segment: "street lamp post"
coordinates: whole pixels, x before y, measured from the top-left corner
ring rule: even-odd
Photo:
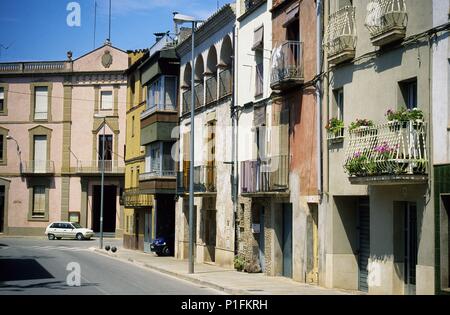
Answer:
[[[102,118],[103,120],[103,132],[102,147],[102,151],[101,182],[101,191],[100,212],[100,243],[99,248],[103,250],[103,225],[104,203],[104,180],[105,164],[104,166],[105,160],[105,134],[106,116],[95,114],[94,117],[97,118]]]
[[[195,30],[197,23],[202,21],[190,16],[182,15],[178,13],[174,15],[174,22],[177,24],[181,24],[187,22],[191,22],[191,42],[191,61],[192,65],[191,70],[191,119],[190,142],[190,159],[189,190],[189,275],[194,273],[194,211],[194,120],[195,104],[194,106],[195,98],[194,90],[195,82],[195,51],[194,53],[195,45]]]

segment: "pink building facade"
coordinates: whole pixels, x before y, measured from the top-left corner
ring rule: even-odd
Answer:
[[[128,68],[128,56],[126,52],[107,44],[75,60],[70,59],[53,62],[0,63],[0,233],[11,235],[43,235],[44,229],[49,223],[60,220],[77,222],[98,232],[100,225],[100,196],[102,165],[105,171],[104,202],[104,232],[121,236],[123,208],[120,201],[124,182],[126,92],[126,77],[123,72]]]

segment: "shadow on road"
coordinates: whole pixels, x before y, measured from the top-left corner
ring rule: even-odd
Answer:
[[[34,259],[16,259],[2,258],[0,261],[0,286],[1,282],[10,281],[28,280],[45,279],[53,279],[54,277],[40,264]]]
[[[31,284],[22,285],[16,284],[5,284],[0,281],[0,292],[20,292],[31,289],[40,289],[63,290],[67,290],[72,289],[75,287],[70,287],[63,281],[49,281],[47,282],[43,282]],[[96,283],[89,283],[83,284],[79,287],[94,287],[99,285]]]

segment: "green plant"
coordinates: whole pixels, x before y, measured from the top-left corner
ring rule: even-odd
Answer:
[[[422,120],[424,115],[423,116],[423,112],[419,109],[415,108],[411,110],[403,106],[399,110],[395,111],[391,110],[391,109],[387,111],[386,116],[389,122],[390,121],[396,121],[405,122],[418,120]]]
[[[373,121],[365,119],[357,119],[356,121],[351,123],[349,127],[349,131],[352,131],[361,127],[370,127],[374,126]]]
[[[326,127],[327,131],[331,133],[335,136],[339,136],[341,132],[344,128],[344,123],[342,120],[335,118],[331,118],[333,119],[330,119]]]
[[[245,260],[242,256],[237,255],[234,259],[234,268],[239,271],[242,271],[244,268],[245,264]]]

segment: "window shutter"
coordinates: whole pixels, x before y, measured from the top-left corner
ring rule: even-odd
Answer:
[[[113,95],[112,91],[102,91],[101,94],[101,108],[104,110],[109,110],[113,109]]]
[[[165,77],[165,109],[175,110],[176,106],[176,78],[174,77]]]
[[[255,30],[254,35],[254,43],[252,47],[252,50],[263,49],[264,30],[264,27],[262,26]]]
[[[43,186],[35,186],[33,189],[34,196],[33,213],[34,214],[41,215],[45,213],[45,198],[46,196],[45,191],[45,187]]]
[[[48,115],[48,88],[46,87],[36,87],[35,90],[35,113],[34,118],[37,119],[47,119]]]
[[[299,16],[299,8],[298,3],[296,3],[286,11],[285,23],[284,21],[283,26],[283,27],[287,27],[292,23],[298,20]]]

